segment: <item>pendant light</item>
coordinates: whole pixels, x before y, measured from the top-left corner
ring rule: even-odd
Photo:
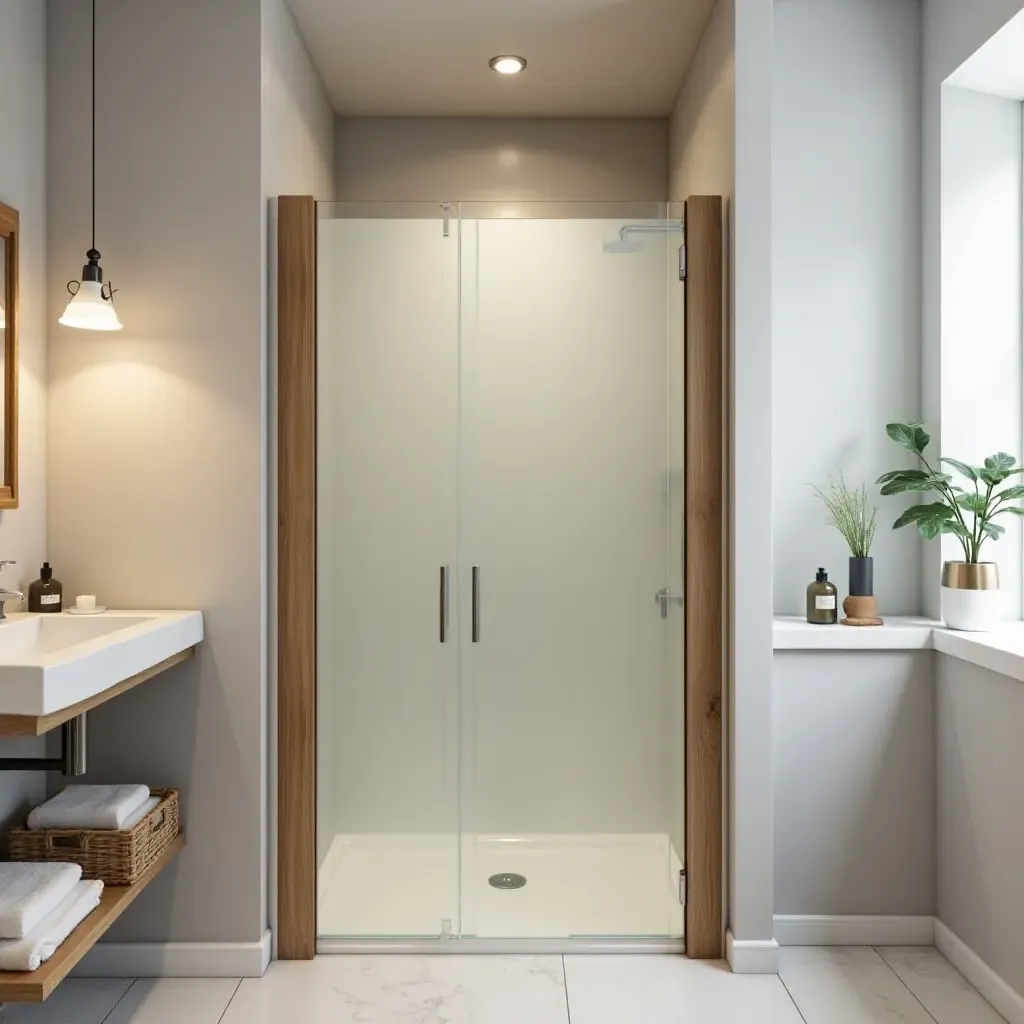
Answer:
[[[87,263],[83,266],[81,279],[68,282],[67,288],[71,298],[59,321],[62,325],[83,329],[105,331],[121,330],[122,326],[113,303],[114,290],[109,282],[104,285],[102,269],[99,264],[101,256],[95,245],[96,199],[96,0],[92,0],[92,94],[91,98],[92,134],[91,200],[92,204],[92,247],[86,252]]]

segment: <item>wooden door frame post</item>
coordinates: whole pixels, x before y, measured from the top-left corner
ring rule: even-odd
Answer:
[[[277,335],[278,365],[278,552],[277,617],[278,639],[277,716],[278,794],[278,888],[277,949],[280,960],[314,958],[316,939],[316,494],[316,204],[311,196],[282,196],[278,198]]]
[[[725,373],[725,276],[722,196],[692,196],[686,201],[684,218],[686,254],[685,295],[684,561],[685,811],[685,864],[687,875],[687,903],[685,911],[685,945],[689,957],[720,959],[724,953],[723,816],[723,733],[722,700],[725,663],[726,580]]]
[[[725,656],[726,401],[724,220],[721,196],[692,196],[684,206],[688,272],[685,279],[684,502],[685,867],[687,872],[686,951],[693,958],[721,958],[724,944],[723,825],[723,736],[722,703]],[[277,758],[278,816],[277,945],[279,959],[311,959],[316,949],[316,206],[310,196],[281,196],[278,201],[278,614]]]

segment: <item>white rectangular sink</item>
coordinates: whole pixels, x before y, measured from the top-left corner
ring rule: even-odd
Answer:
[[[13,613],[0,623],[0,714],[37,716],[56,712],[93,696],[199,643],[203,638],[203,617],[199,611],[109,611],[94,615]]]

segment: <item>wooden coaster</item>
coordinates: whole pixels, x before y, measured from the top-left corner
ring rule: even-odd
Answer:
[[[840,624],[845,626],[862,627],[880,626],[884,625],[884,619],[875,617],[867,619],[851,618],[843,618]]]

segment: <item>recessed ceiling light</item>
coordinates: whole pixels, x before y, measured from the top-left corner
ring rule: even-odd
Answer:
[[[525,68],[527,63],[524,57],[513,55],[499,55],[490,59],[489,66],[493,71],[503,75],[512,75],[520,73]]]

